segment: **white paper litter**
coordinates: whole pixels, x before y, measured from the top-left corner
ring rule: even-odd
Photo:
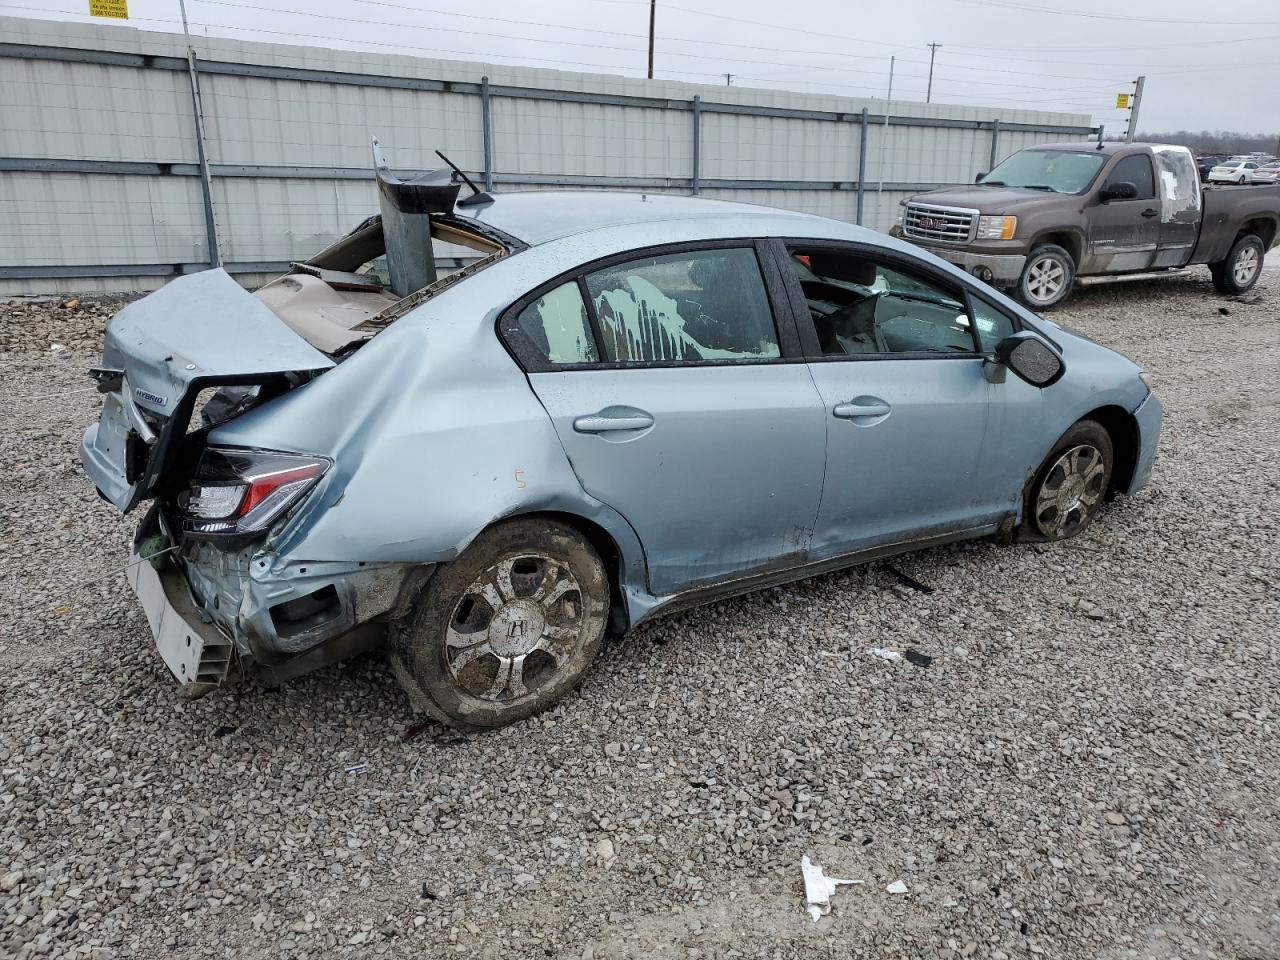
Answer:
[[[801,868],[805,886],[806,910],[815,922],[822,916],[830,912],[830,899],[839,885],[860,884],[865,881],[844,879],[826,876],[821,868],[812,863],[808,856],[804,854],[801,861]]]
[[[887,893],[894,894],[905,894],[909,891],[907,885],[901,880],[897,880],[890,884],[885,888]]]
[[[888,661],[901,661],[903,658],[901,654],[895,651],[883,648],[870,648],[867,652],[871,655],[880,659]]]

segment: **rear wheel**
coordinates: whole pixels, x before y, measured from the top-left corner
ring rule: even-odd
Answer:
[[[1069,253],[1059,246],[1048,244],[1034,249],[1028,257],[1016,287],[1018,298],[1029,307],[1038,311],[1051,309],[1065,301],[1071,292],[1074,275],[1075,265]]]
[[[1083,532],[1101,508],[1110,483],[1114,460],[1111,439],[1105,428],[1095,421],[1083,420],[1071,427],[1058,442],[1046,458],[1027,493],[1021,532],[1025,538],[1036,540],[1063,540]]]
[[[1210,269],[1214,284],[1217,290],[1225,294],[1238,295],[1246,292],[1254,286],[1259,278],[1265,253],[1265,246],[1260,238],[1252,234],[1246,234],[1237,239],[1224,259],[1210,265]]]
[[[516,519],[482,532],[456,561],[439,569],[432,577],[410,616],[394,632],[393,649],[398,675],[420,707],[452,725],[467,729],[492,729],[527,718],[554,704],[570,691],[588,669],[602,643],[609,606],[609,583],[601,560],[586,539],[565,524],[541,519]]]

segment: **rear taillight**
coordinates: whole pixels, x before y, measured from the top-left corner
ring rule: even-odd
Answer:
[[[203,453],[191,487],[179,500],[178,505],[184,516],[184,529],[193,534],[209,536],[241,536],[264,531],[315,486],[331,464],[327,459],[266,451],[207,448]]]

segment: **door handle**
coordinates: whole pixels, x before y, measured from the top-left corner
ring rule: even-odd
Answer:
[[[1152,208],[1148,208],[1143,210],[1140,215],[1145,218],[1149,218],[1154,217],[1158,215],[1158,211]]]
[[[597,434],[620,431],[647,429],[654,425],[654,418],[647,412],[633,408],[623,408],[615,411],[603,410],[595,414],[579,416],[573,420],[573,427],[576,432],[588,434]]]
[[[833,417],[852,420],[887,416],[891,411],[891,406],[879,398],[869,397],[865,397],[838,404],[832,409]]]

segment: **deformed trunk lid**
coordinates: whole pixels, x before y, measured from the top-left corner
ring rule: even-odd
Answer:
[[[263,384],[283,375],[323,371],[335,363],[299,336],[262,303],[219,268],[179,278],[154,293],[125,307],[108,325],[103,350],[103,368],[124,374],[106,395],[99,422],[88,427],[81,444],[81,460],[87,474],[105,498],[124,512],[153,494],[181,448],[197,395],[203,388],[233,384]]]

